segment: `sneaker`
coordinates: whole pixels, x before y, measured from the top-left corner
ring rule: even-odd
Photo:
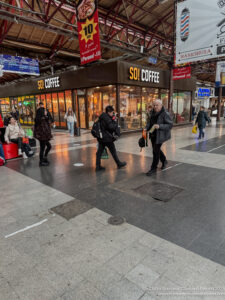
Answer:
[[[151,176],[155,174],[156,174],[157,170],[158,169],[150,169],[146,174],[146,176]]]
[[[44,161],[40,161],[39,164],[39,166],[48,166],[50,164],[48,162]]]
[[[44,157],[43,160],[45,162],[50,163],[47,158],[48,157]]]
[[[161,170],[165,169],[167,164],[168,164],[168,161],[166,159],[162,164]]]
[[[25,159],[29,158],[28,157],[24,151],[23,153],[23,158]]]
[[[97,171],[101,171],[105,170],[105,168],[101,166],[97,166],[96,169],[96,173]]]
[[[117,167],[118,167],[118,169],[125,167],[127,164],[126,162],[123,162],[119,163]]]
[[[20,148],[18,151],[18,155],[21,156],[22,154],[22,150]]]

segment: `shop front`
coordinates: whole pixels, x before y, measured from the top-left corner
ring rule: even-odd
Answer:
[[[58,128],[66,128],[66,123],[64,118],[65,114],[70,106],[76,113],[79,127],[90,130],[96,117],[102,113],[107,105],[113,105],[118,114],[122,130],[134,130],[142,128],[146,125],[146,115],[148,107],[151,107],[154,100],[160,98],[163,102],[164,106],[168,109],[169,87],[169,72],[165,70],[154,69],[125,62],[112,62],[98,65],[74,71],[65,72],[56,76],[47,77],[18,83],[5,86],[0,90],[0,105],[3,116],[11,110],[13,106],[17,105],[20,116],[20,123],[24,125],[33,125],[36,111],[39,102],[42,101],[51,113]],[[171,113],[173,117],[174,123],[188,123],[191,119],[191,108],[192,94],[195,89],[195,79],[187,79],[174,82],[175,87]]]

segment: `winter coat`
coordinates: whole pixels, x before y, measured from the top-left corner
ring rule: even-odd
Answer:
[[[114,142],[115,140],[114,133],[116,133],[118,129],[118,125],[117,122],[112,119],[112,117],[108,116],[110,115],[106,113],[102,113],[99,118],[101,128],[103,137],[100,141],[104,143]]]
[[[44,113],[45,109],[43,108],[39,108],[37,111],[36,117],[35,120],[34,133],[34,137],[40,141],[49,141],[52,137],[50,124],[51,124],[53,120],[49,112],[48,112],[46,116],[45,115]]]
[[[171,138],[171,130],[173,126],[173,122],[169,114],[165,109],[163,106],[162,109],[159,113],[156,113],[153,109],[150,120],[147,125],[146,128],[147,131],[151,129],[154,124],[158,124],[159,125],[159,129],[157,129],[153,132],[153,136],[155,136],[156,140],[156,144],[161,144]],[[152,138],[152,136],[150,133],[150,138]]]
[[[206,122],[210,122],[210,120],[206,112],[204,111],[199,111],[198,116],[197,114],[196,124],[198,124],[198,128],[205,128],[206,126]]]
[[[18,139],[16,138],[25,136],[25,134],[22,128],[19,127],[17,123],[14,125],[9,124],[6,128],[5,135],[4,137],[6,142],[9,143],[11,139]]]
[[[68,115],[68,113],[66,113],[64,117],[65,120],[66,118],[67,122],[74,123],[75,122],[76,124],[77,120],[75,113],[72,113],[72,115]]]

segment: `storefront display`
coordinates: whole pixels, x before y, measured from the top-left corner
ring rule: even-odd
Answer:
[[[1,108],[3,112],[10,111],[13,106],[17,104],[20,114],[20,123],[26,125],[33,125],[36,111],[39,102],[43,102],[52,115],[55,123],[58,128],[66,128],[67,124],[64,118],[66,112],[70,106],[76,112],[77,120],[77,125],[82,128],[90,129],[96,119],[105,109],[106,105],[112,105],[118,114],[121,127],[122,130],[135,130],[140,129],[146,126],[146,116],[148,108],[152,106],[154,100],[158,98],[162,100],[165,108],[168,109],[169,103],[169,98],[170,72],[165,70],[140,66],[130,63],[118,61],[93,66],[63,73],[58,76],[51,76],[28,82],[26,81],[11,85],[10,89],[6,87],[1,88],[0,93],[0,97]],[[171,115],[172,113],[174,123],[188,123],[191,119],[191,109],[192,95],[196,87],[195,79],[187,79],[174,82],[174,91]]]

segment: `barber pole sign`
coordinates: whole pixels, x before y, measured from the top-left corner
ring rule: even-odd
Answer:
[[[98,15],[97,4],[97,0],[77,0],[76,10],[77,16],[77,22],[79,41],[81,65],[86,64],[100,59],[101,58],[100,35],[99,30]]]

